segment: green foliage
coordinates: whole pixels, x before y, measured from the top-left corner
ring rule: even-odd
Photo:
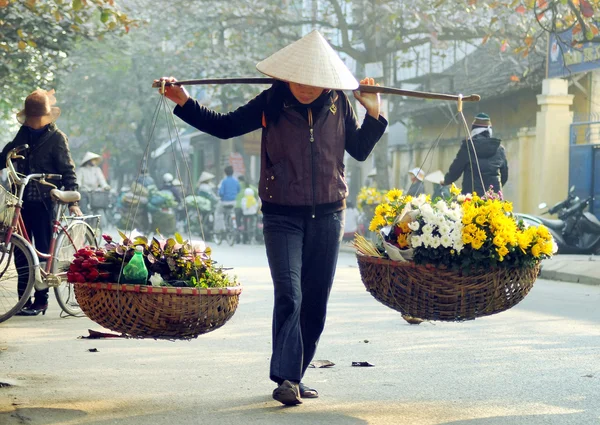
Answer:
[[[211,248],[193,245],[188,241],[184,240],[180,234],[176,233],[173,238],[169,238],[163,241],[153,238],[149,240],[144,236],[138,236],[130,240],[123,232],[119,231],[121,242],[116,242],[109,236],[104,235],[106,252],[105,256],[106,262],[113,265],[113,273],[118,273],[123,262],[128,262],[133,255],[136,246],[143,246],[145,263],[150,277],[155,274],[160,275],[167,286],[189,286],[206,288],[234,286],[239,285],[235,277],[229,276],[222,267],[217,267],[211,257]]]
[[[87,39],[99,40],[109,34],[122,34],[128,32],[130,27],[136,24],[111,0],[77,0],[73,1],[55,0],[2,0],[0,4],[0,79],[2,83],[2,101],[0,105],[0,117],[5,119],[22,106],[23,99],[29,92],[38,87],[48,89],[53,87],[58,71],[71,69],[73,64],[69,56],[78,40]]]

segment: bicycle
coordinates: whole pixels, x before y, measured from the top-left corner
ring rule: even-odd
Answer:
[[[235,204],[224,204],[219,208],[222,208],[224,222],[224,226],[223,230],[215,231],[213,236],[214,242],[219,246],[222,242],[224,238],[230,246],[234,246],[238,231],[236,221],[235,213],[234,208]]]
[[[37,173],[24,176],[18,174],[12,163],[12,159],[24,159],[20,152],[28,148],[27,144],[9,151],[6,162],[9,178],[17,188],[16,196],[2,188],[0,194],[0,212],[0,322],[5,321],[20,311],[30,297],[33,289],[40,290],[53,287],[58,304],[67,315],[76,316],[82,313],[74,295],[73,285],[66,280],[67,269],[76,251],[86,245],[97,247],[94,229],[85,220],[96,220],[96,226],[100,216],[71,217],[62,215],[65,207],[69,203],[78,201],[80,196],[79,192],[58,190],[54,184],[46,181],[46,179],[61,179],[62,175],[56,174]],[[52,224],[52,235],[49,253],[38,252],[32,244],[21,217],[21,212],[25,188],[31,180],[54,187],[50,192],[57,205],[56,211]],[[23,257],[27,265],[17,270],[13,263],[15,252]],[[28,273],[26,287],[18,289],[18,273]]]

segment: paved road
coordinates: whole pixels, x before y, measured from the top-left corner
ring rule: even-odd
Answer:
[[[270,344],[271,285],[262,247],[218,247],[214,258],[233,267],[245,286],[238,312],[223,328],[187,343],[145,340],[85,340],[76,338],[99,327],[86,318],[61,319],[54,303],[45,317],[27,318],[15,317],[0,325],[0,381],[14,384],[0,389],[0,425],[145,424],[330,424],[485,425],[600,424],[600,287],[538,280],[529,296],[515,308],[501,314],[464,323],[424,323],[418,326],[407,325],[397,313],[378,303],[363,289],[353,255],[342,254],[331,302],[328,323],[316,358],[335,362],[333,369],[309,369],[305,381],[319,389],[322,397],[292,408],[283,408],[269,397],[274,385],[267,379]],[[370,361],[373,368],[351,368],[351,361]]]

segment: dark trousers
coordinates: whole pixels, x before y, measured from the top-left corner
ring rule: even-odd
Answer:
[[[28,234],[37,250],[43,253],[48,253],[50,245],[52,231],[51,224],[53,217],[53,213],[52,209],[47,208],[45,204],[41,202],[24,203],[21,213]],[[22,296],[26,288],[29,275],[26,258],[20,251],[15,249],[14,255],[15,265],[18,271],[18,288],[19,296]],[[46,304],[48,299],[48,288],[40,291],[35,291],[35,303],[39,306]]]
[[[318,342],[325,325],[328,300],[335,273],[340,244],[343,234],[345,212],[341,211],[316,218],[294,217],[269,214],[263,216],[263,230],[268,260],[274,285],[274,308],[272,329],[273,347],[270,369],[270,378],[277,383],[287,380],[300,382],[315,354]]]

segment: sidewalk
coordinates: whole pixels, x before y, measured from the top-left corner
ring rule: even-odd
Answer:
[[[557,255],[552,258],[543,261],[540,278],[550,280],[593,285],[600,285],[600,256],[586,255]],[[353,253],[356,251],[344,242],[339,250],[342,252]]]
[[[586,284],[593,285],[600,285],[600,256],[586,255],[557,255],[552,258],[543,261],[540,277],[544,279]]]

